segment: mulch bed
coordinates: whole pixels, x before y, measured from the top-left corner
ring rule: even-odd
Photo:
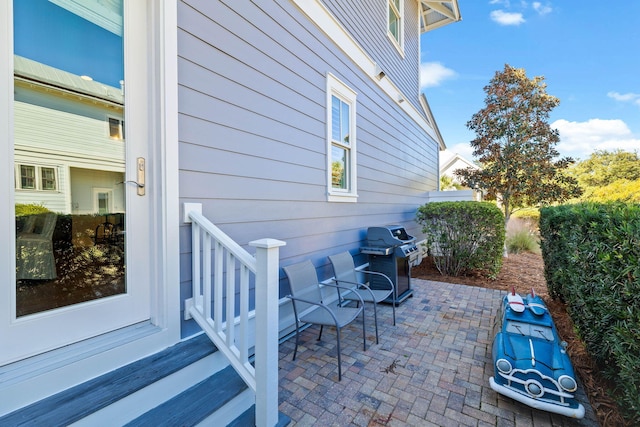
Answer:
[[[412,277],[422,279],[508,291],[514,286],[516,293],[525,294],[533,290],[544,299],[551,313],[561,338],[569,344],[568,349],[575,371],[579,375],[587,395],[602,427],[615,426],[628,426],[632,424],[624,421],[616,404],[607,394],[607,381],[599,374],[599,370],[588,354],[582,341],[577,337],[571,320],[567,312],[565,304],[557,300],[553,300],[549,297],[544,276],[544,266],[541,254],[523,253],[520,254],[511,254],[504,259],[502,269],[496,279],[490,279],[478,273],[465,276],[452,277],[440,274],[430,259],[424,259],[420,265],[412,268],[411,273]]]

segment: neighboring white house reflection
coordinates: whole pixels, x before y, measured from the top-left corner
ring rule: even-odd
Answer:
[[[122,1],[88,2],[84,7],[107,14],[111,27],[101,25],[108,20],[83,18],[65,5],[73,2],[37,0],[38,5],[33,7],[14,2],[16,16],[14,70],[14,150],[16,222],[16,314],[22,316],[126,292],[125,279],[125,138],[122,41]],[[98,73],[100,69],[111,68],[108,83],[69,71],[85,67]],[[58,38],[67,36],[70,31],[82,32],[86,46],[80,45],[83,37],[72,37],[74,46],[65,46]],[[34,38],[38,25],[48,25],[47,29]],[[51,18],[43,21],[43,14]]]

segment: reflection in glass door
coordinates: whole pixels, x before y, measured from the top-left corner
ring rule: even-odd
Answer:
[[[113,192],[111,189],[94,189],[94,198],[95,208],[99,215],[106,215],[110,213],[112,209],[111,202],[111,196]]]
[[[126,293],[125,268],[125,183],[123,7],[122,0],[88,0],[81,3],[68,0],[14,0],[14,138],[16,257],[16,313],[19,317]]]

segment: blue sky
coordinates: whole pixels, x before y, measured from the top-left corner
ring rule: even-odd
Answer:
[[[16,54],[80,76],[89,76],[94,80],[119,88],[124,72],[122,38],[46,0],[14,1],[14,50]]]
[[[528,77],[544,76],[548,94],[560,98],[560,105],[552,111],[549,123],[560,132],[561,142],[556,146],[561,156],[571,156],[577,159],[585,159],[596,150],[608,149],[640,150],[640,1],[620,2],[580,1],[459,0],[462,21],[423,34],[421,42],[421,84],[449,151],[443,157],[456,152],[473,161],[470,142],[476,135],[465,127],[472,115],[484,107],[484,88],[497,71],[502,71],[505,64],[525,69]]]

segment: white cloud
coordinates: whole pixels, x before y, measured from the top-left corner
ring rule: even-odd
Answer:
[[[501,25],[507,26],[508,25],[519,25],[525,22],[525,20],[522,13],[516,13],[506,12],[502,10],[496,10],[491,12],[490,16],[493,21]]]
[[[448,68],[438,62],[427,62],[420,65],[420,81],[421,89],[438,86],[445,80],[453,78],[458,74],[453,70]]]
[[[640,138],[633,134],[624,121],[617,119],[608,120],[598,119],[591,119],[585,122],[573,122],[561,119],[551,123],[551,127],[559,130],[561,140],[557,147],[558,150],[562,156],[570,156],[582,160],[586,159],[596,150],[606,150],[611,151],[617,149],[621,149],[627,151],[636,151],[640,145]]]
[[[639,106],[640,106],[640,94],[631,93],[621,94],[617,92],[609,92],[608,91],[607,96],[617,101],[624,102],[631,102]]]
[[[537,1],[532,3],[532,6],[535,11],[540,15],[545,15],[552,12],[552,9],[550,5],[542,5],[542,3]]]

